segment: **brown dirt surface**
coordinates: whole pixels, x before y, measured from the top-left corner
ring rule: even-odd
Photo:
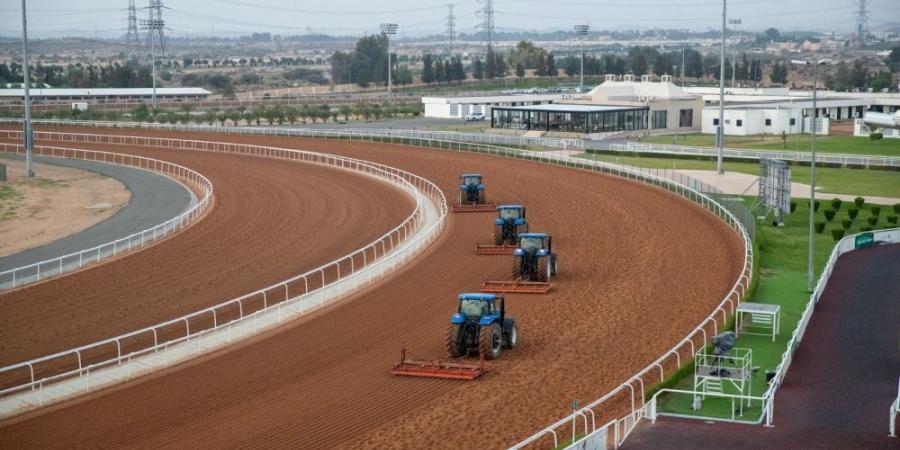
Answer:
[[[445,331],[459,292],[474,291],[485,278],[508,279],[510,256],[475,256],[475,244],[490,239],[492,214],[453,214],[443,238],[411,266],[350,301],[256,339],[173,370],[1,424],[0,440],[14,447],[108,447],[453,448],[495,448],[510,445],[569,412],[573,399],[583,404],[599,397],[667,350],[702,320],[729,290],[741,268],[743,248],[738,237],[716,217],[696,205],[650,186],[588,172],[507,159],[369,143],[194,134],[184,135],[196,139],[239,141],[333,152],[373,160],[408,170],[439,183],[449,198],[455,198],[458,173],[477,171],[485,174],[490,200],[525,203],[533,231],[551,232],[560,258],[560,277],[548,296],[508,295],[508,312],[520,322],[521,346],[505,352],[486,375],[473,383],[397,377],[387,372],[403,347],[416,356],[429,358],[443,356]]]
[[[403,221],[413,209],[412,200],[396,188],[364,176],[325,167],[244,156],[69,143],[65,146],[137,154],[181,164],[200,172],[214,183],[215,204],[206,218],[167,240],[112,262],[0,295],[0,364],[5,365],[75,347],[162,322],[247,293],[312,269],[364,246]]]
[[[24,160],[0,159],[7,167],[7,182],[0,182],[0,257],[9,255],[46,244],[76,233],[111,217],[129,202],[132,193],[119,181],[87,170],[46,164],[34,163],[35,178],[24,177],[25,165]]]

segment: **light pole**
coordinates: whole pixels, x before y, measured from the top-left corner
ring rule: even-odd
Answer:
[[[581,58],[580,59],[580,75],[579,92],[583,92],[584,76],[584,51],[583,42],[589,31],[589,25],[584,24],[582,25],[575,25],[574,30],[577,36],[579,36]]]
[[[733,68],[732,71],[732,88],[735,88],[736,84],[735,82],[736,68],[736,62],[738,54],[737,43],[735,43],[734,48]],[[728,19],[728,23],[732,25],[740,25],[743,21],[740,19]],[[737,33],[734,34],[737,35]]]
[[[716,131],[717,133],[716,139],[717,143],[717,174],[724,174],[723,160],[724,146],[724,92],[726,37],[726,12],[727,0],[723,0],[722,17],[722,39],[721,44],[720,67],[719,105],[719,123]]]
[[[809,223],[808,252],[808,291],[812,292],[815,285],[815,276],[814,257],[815,253],[814,224],[815,214],[816,152],[815,146],[816,140],[817,112],[817,66],[825,63],[825,60],[814,60],[810,61],[798,60],[791,60],[792,64],[802,65],[812,65],[814,82],[813,89],[813,112],[811,116],[811,160],[810,183]]]
[[[682,54],[681,75],[681,84],[682,88],[684,86],[685,66],[685,48],[683,44],[682,47]]]
[[[389,102],[392,102],[392,69],[391,42],[391,36],[396,34],[398,26],[396,23],[381,23],[381,31],[386,35],[388,46],[387,52],[388,76],[388,96]]]
[[[27,30],[26,7],[26,1],[22,0],[23,47],[23,71],[24,81],[23,85],[24,91],[24,125],[23,136],[26,155],[26,177],[34,177],[33,166],[33,131],[31,119],[30,90],[30,80],[28,50]]]

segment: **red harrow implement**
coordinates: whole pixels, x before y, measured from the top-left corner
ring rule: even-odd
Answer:
[[[485,364],[483,354],[478,363],[468,362],[461,359],[448,359],[422,360],[407,358],[405,350],[401,350],[400,362],[394,364],[391,373],[396,375],[425,377],[462,380],[472,380],[478,377],[484,373],[489,366]]]
[[[456,213],[479,212],[495,212],[497,207],[496,203],[486,203],[482,204],[474,203],[468,203],[464,204],[456,204],[452,205],[452,211]]]
[[[519,247],[516,245],[503,244],[501,245],[481,244],[477,244],[476,249],[476,254],[483,255],[512,255],[514,250]]]
[[[486,281],[481,284],[481,292],[488,293],[515,293],[538,294],[544,294],[549,292],[551,288],[551,282],[529,281],[525,281],[520,279],[512,281]]]

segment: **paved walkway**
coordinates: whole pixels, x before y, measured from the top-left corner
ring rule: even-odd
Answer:
[[[713,186],[728,194],[740,194],[754,196],[758,194],[758,176],[735,172],[727,172],[721,176],[716,171],[699,170],[678,170],[678,172]],[[810,188],[808,184],[791,182],[791,196],[798,198],[810,198]],[[816,189],[817,198],[828,200],[835,198],[852,202],[858,195],[824,193]],[[864,196],[867,203],[886,205],[892,205],[900,202],[900,198]]]
[[[900,281],[900,245],[892,245],[851,252],[841,257],[813,316],[782,386],[776,395],[773,427],[728,424],[661,418],[656,424],[642,423],[625,443],[624,449],[734,449],[779,448],[802,449],[900,448],[900,438],[888,438],[888,408],[897,394],[897,383],[900,376]]]
[[[0,271],[16,268],[96,246],[160,224],[186,210],[195,199],[192,193],[181,184],[167,177],[143,170],[95,162],[55,158],[47,158],[35,157],[36,162],[84,169],[119,180],[132,194],[130,202],[110,218],[82,231],[54,242],[0,258]],[[2,155],[2,158],[22,159],[13,155]]]

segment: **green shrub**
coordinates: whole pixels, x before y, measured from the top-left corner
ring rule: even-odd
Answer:
[[[896,226],[898,222],[898,216],[896,215],[890,215],[886,217],[888,224],[889,222],[892,226]]]
[[[833,220],[835,216],[836,213],[837,212],[831,209],[826,209],[824,212],[824,216],[827,222],[828,221],[829,222]]]
[[[826,223],[821,221],[819,221],[814,224],[816,232],[821,234],[824,230],[826,225]]]
[[[880,216],[881,207],[879,206],[872,206],[870,209],[872,215],[878,217],[876,216]]]
[[[848,215],[851,220],[856,220],[854,219],[858,216],[859,210],[859,209],[854,207],[852,207],[848,209]]]
[[[852,221],[848,219],[844,219],[841,223],[844,230],[848,230],[850,229],[852,225]]]
[[[835,198],[831,200],[832,208],[836,211],[840,210],[842,204],[842,200],[838,198]]]
[[[797,206],[797,203],[792,201],[790,204],[790,213],[792,213],[796,210]],[[898,206],[900,206],[899,204]]]
[[[860,228],[860,232],[868,232],[873,231],[873,228],[868,226]]]
[[[898,203],[893,205],[893,209],[894,213],[900,215],[900,203]]]
[[[821,201],[817,200],[814,203],[814,212],[817,212],[819,208],[820,204],[820,202]]]
[[[843,237],[845,233],[844,229],[836,228],[831,230],[832,238],[833,236],[834,241],[838,241],[843,238]]]
[[[883,133],[879,132],[871,132],[869,136],[871,141],[877,141],[883,139],[884,136]]]
[[[863,207],[865,203],[865,199],[862,197],[856,197],[854,200],[854,202],[858,208],[862,208]]]
[[[879,218],[878,216],[869,216],[867,220],[869,224],[873,227],[876,227],[878,222]]]

